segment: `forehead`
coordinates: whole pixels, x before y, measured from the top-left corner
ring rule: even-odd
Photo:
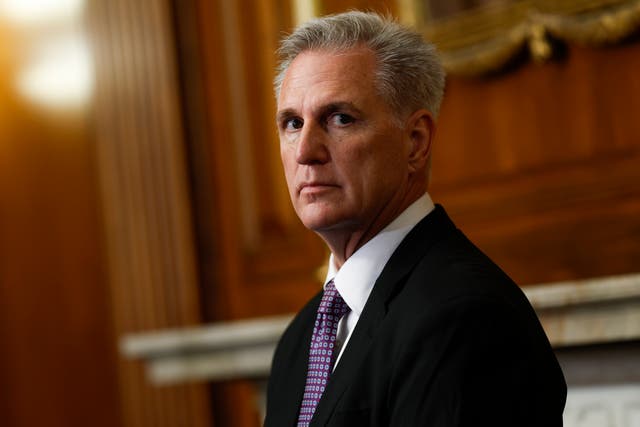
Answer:
[[[339,52],[323,50],[316,50],[306,51],[300,54],[292,61],[285,74],[278,99],[278,105],[279,109],[294,107],[297,102],[310,100],[332,102],[339,100],[350,101],[354,99],[336,99],[340,98],[367,98],[375,95],[376,91],[375,85],[376,59],[372,51],[363,47],[359,47]]]

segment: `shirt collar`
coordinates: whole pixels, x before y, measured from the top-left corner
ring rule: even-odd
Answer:
[[[434,204],[428,193],[425,193],[375,236],[348,258],[339,270],[335,265],[333,255],[329,257],[329,266],[325,282],[325,286],[330,280],[334,280],[334,284],[344,300],[353,312],[360,316],[375,282],[393,253],[401,242],[416,224],[435,208]]]

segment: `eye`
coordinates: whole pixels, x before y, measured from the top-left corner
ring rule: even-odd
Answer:
[[[330,116],[329,119],[330,124],[342,127],[349,125],[354,122],[355,122],[355,118],[347,114],[341,113],[335,113]]]
[[[283,121],[283,128],[287,131],[292,131],[301,129],[303,125],[303,121],[299,118],[293,117],[294,118],[289,118]]]

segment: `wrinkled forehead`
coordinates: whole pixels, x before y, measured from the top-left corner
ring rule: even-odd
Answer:
[[[377,65],[375,57],[370,50],[360,48],[340,51],[330,50],[311,50],[303,52],[292,61],[283,77],[281,88],[278,98],[278,104],[280,105],[293,94],[297,96],[319,91],[329,93],[338,92],[333,95],[338,95],[343,92],[348,93],[355,92],[362,94],[369,92],[376,92],[375,78]]]
[[[298,55],[291,63],[283,77],[277,99],[277,110],[300,111],[308,107],[321,108],[326,105],[335,104],[352,104],[359,109],[366,109],[367,104],[374,105],[379,110],[389,114],[391,118],[399,124],[406,118],[406,112],[394,106],[392,94],[387,91],[379,69],[378,59],[374,52],[364,45],[344,50],[307,50]]]
[[[313,47],[305,47],[300,51],[289,57],[282,59],[277,68],[277,75],[274,81],[276,92],[276,96],[278,95],[284,79],[286,78],[286,75],[293,64],[301,57],[308,55],[323,55],[329,58],[333,56],[341,56],[343,55],[350,56],[355,53],[359,53],[364,56],[370,56],[373,60],[377,59],[375,52],[366,45],[362,43],[355,43],[347,45],[336,45]],[[377,66],[377,64],[373,64],[373,66]]]

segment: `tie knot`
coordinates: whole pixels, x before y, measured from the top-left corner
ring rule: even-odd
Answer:
[[[347,313],[350,309],[336,288],[332,279],[325,287],[322,299],[318,309],[318,313],[328,314],[332,315],[336,318],[339,319]]]

